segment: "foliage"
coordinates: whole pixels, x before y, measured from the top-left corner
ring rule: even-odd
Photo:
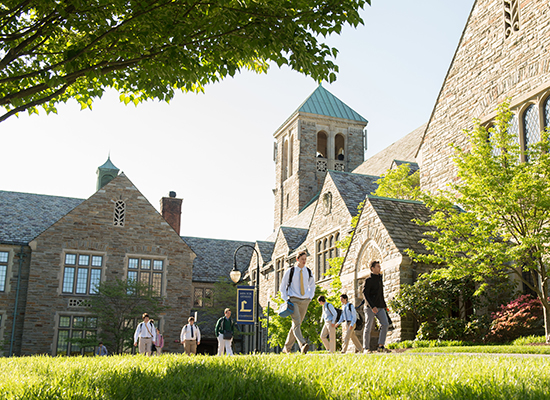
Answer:
[[[434,349],[413,349],[398,357],[387,355],[328,355],[324,356],[280,355],[253,355],[234,357],[214,357],[206,356],[184,357],[168,354],[159,357],[121,356],[86,358],[56,358],[43,356],[14,358],[0,358],[0,380],[2,384],[2,398],[11,399],[142,399],[230,399],[237,398],[245,400],[284,399],[354,400],[359,399],[484,399],[529,400],[550,398],[548,361],[541,357],[475,357],[455,355],[407,355],[408,352]],[[525,349],[546,346],[520,346]],[[373,375],[364,371],[377,371]],[[437,348],[439,353],[446,348]]]
[[[529,295],[523,295],[509,303],[501,306],[500,311],[493,313],[493,319],[491,328],[485,339],[489,342],[509,342],[523,335],[536,334],[544,333],[543,324],[544,326],[542,307],[540,300]]]
[[[37,106],[41,106],[48,112],[56,112],[56,105],[74,97],[83,108],[91,108],[92,100],[102,96],[106,88],[118,90],[122,102],[136,104],[150,98],[169,101],[177,90],[199,92],[207,84],[248,69],[261,73],[266,72],[271,61],[279,66],[285,65],[318,81],[335,81],[338,68],[331,60],[339,52],[321,40],[331,34],[340,34],[346,24],[356,27],[364,22],[358,12],[371,0],[304,0],[270,1],[217,0],[212,2],[121,0],[105,0],[58,2],[46,1],[17,1],[9,0],[0,5],[0,106],[7,110],[0,118],[0,122],[21,111],[37,112]]]
[[[456,340],[404,340],[406,341],[391,343],[386,345],[387,348],[392,349],[405,349],[418,348],[441,347],[463,346],[474,345],[468,342]]]
[[[375,182],[378,184],[377,190],[371,194],[376,196],[409,200],[419,200],[421,195],[420,184],[420,172],[418,170],[411,174],[410,164],[400,164],[396,169],[389,169],[386,173],[382,175],[380,179]]]
[[[428,264],[442,264],[446,266],[437,270],[438,275],[457,279],[467,275],[479,281],[487,277],[509,274],[514,275],[533,291],[542,302],[546,315],[550,315],[550,305],[548,301],[548,270],[545,264],[550,253],[550,150],[549,132],[541,132],[541,141],[532,144],[526,153],[522,154],[516,135],[508,129],[512,116],[507,102],[499,106],[494,127],[487,129],[476,120],[472,131],[464,131],[470,141],[471,149],[461,149],[455,146],[455,160],[459,179],[451,185],[450,190],[424,196],[424,200],[432,212],[431,221],[418,223],[436,228],[427,233],[431,238],[422,241],[430,253],[424,254],[409,253],[415,260]],[[548,323],[549,318],[545,318],[546,334],[549,338]],[[523,272],[532,275],[532,281],[523,276]],[[543,285],[531,284],[540,280]],[[528,162],[520,162],[525,156]],[[454,205],[460,202],[460,208]]]
[[[514,345],[467,345],[465,346],[437,347],[438,348],[419,347],[408,350],[406,352],[415,353],[464,353],[499,354],[504,356],[512,354],[539,354],[550,355],[550,347],[546,346],[536,346]]]
[[[523,345],[539,344],[543,344],[546,342],[546,338],[543,336],[535,336],[531,335],[529,336],[523,336],[518,338],[514,340],[511,344],[516,346]]]
[[[98,318],[99,336],[111,353],[120,354],[133,346],[133,336],[136,325],[132,322],[136,319],[140,320],[143,313],[147,312],[152,318],[166,310],[160,298],[156,297],[151,286],[134,280],[126,280],[114,279],[101,282],[97,287],[97,294],[90,297],[91,310]]]

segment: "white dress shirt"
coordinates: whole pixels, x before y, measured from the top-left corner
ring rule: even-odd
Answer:
[[[286,270],[283,276],[280,286],[281,296],[284,301],[288,301],[288,297],[295,297],[303,299],[312,299],[315,293],[315,280],[312,273],[308,272],[308,267],[299,268],[297,265]],[[304,288],[305,292],[304,295],[301,294],[300,279],[301,272],[303,275]],[[289,276],[292,269],[294,269],[294,273],[291,284],[288,288]]]
[[[136,328],[136,330],[134,336],[134,340],[135,344],[137,342],[139,337],[146,338],[152,338],[153,342],[157,341],[156,340],[156,329],[154,325],[151,321],[149,321],[146,328],[144,321],[143,323],[142,321]]]
[[[197,340],[197,342],[200,342],[201,338],[201,334],[199,329],[197,325],[193,324],[194,325],[187,324],[182,328],[180,336],[180,341],[189,340]]]
[[[340,324],[346,321],[350,321],[350,325],[355,325],[357,318],[357,316],[355,308],[352,303],[347,302],[342,308],[342,313],[338,322]]]

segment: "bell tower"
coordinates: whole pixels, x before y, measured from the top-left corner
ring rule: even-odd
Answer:
[[[100,189],[108,183],[118,175],[119,169],[112,163],[110,159],[110,154],[107,161],[97,169],[97,176],[96,191]]]
[[[368,121],[332,94],[320,84],[316,89],[278,129],[274,134],[274,160],[276,168],[276,185],[273,191],[275,197],[274,220],[274,229],[286,224],[290,219],[298,215],[303,208],[316,197],[321,188],[328,170],[351,172],[364,161],[364,151],[366,143],[365,128]]]

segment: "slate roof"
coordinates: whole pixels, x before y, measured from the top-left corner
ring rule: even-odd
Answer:
[[[289,227],[285,226],[281,226],[280,229],[285,239],[290,250],[294,250],[303,243],[308,233],[308,229],[296,228]]]
[[[235,250],[241,245],[246,244],[254,247],[254,242],[202,238],[182,236],[183,241],[187,244],[196,255],[193,264],[193,273],[192,280],[200,282],[217,282],[221,276],[229,278],[229,274],[233,267],[233,259]],[[253,253],[252,249],[245,247],[240,250],[237,254],[237,268],[244,274],[248,267]]]
[[[364,200],[366,196],[373,192],[377,189],[378,185],[375,183],[380,177],[329,170],[328,172],[339,192],[351,215],[357,215],[357,205]]]
[[[4,191],[0,191],[0,243],[9,244],[27,244],[69,212],[84,201],[83,199],[15,192]]]
[[[416,201],[393,199],[368,195],[368,200],[376,212],[397,248],[402,252],[409,248],[418,253],[427,253],[426,249],[419,242],[419,240],[429,238],[422,234],[434,228],[432,228],[418,225],[412,221],[413,219],[428,220],[430,215],[429,211],[423,203]]]
[[[418,163],[409,161],[395,160],[394,159],[391,167],[393,168],[393,165],[396,165],[398,167],[405,164],[409,164],[409,167],[410,171],[409,175],[411,175],[420,169]]]
[[[259,249],[260,254],[264,263],[271,261],[271,259],[275,244],[274,242],[261,241],[257,241],[256,243]]]
[[[371,157],[365,161],[353,171],[355,173],[371,175],[382,175],[390,168],[394,160],[403,160],[416,161],[416,155],[425,130],[427,125],[424,124],[397,141]]]

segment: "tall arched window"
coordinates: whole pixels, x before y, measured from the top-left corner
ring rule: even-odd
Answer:
[[[543,108],[544,118],[544,126],[546,127],[550,126],[550,96],[545,100]]]
[[[317,133],[317,156],[320,157],[324,158],[328,158],[327,145],[328,141],[327,140],[327,135],[325,132],[321,131]]]
[[[524,112],[522,117],[523,127],[523,133],[524,151],[528,151],[532,149],[532,145],[540,140],[539,116],[538,109],[534,104],[530,104]],[[525,154],[525,161],[528,161],[528,154]]]
[[[282,181],[286,180],[288,177],[288,140],[285,140],[283,146],[282,163],[281,168],[282,166]]]
[[[344,160],[345,158],[345,140],[343,135],[338,133],[335,137],[335,152],[334,159],[337,160]]]

